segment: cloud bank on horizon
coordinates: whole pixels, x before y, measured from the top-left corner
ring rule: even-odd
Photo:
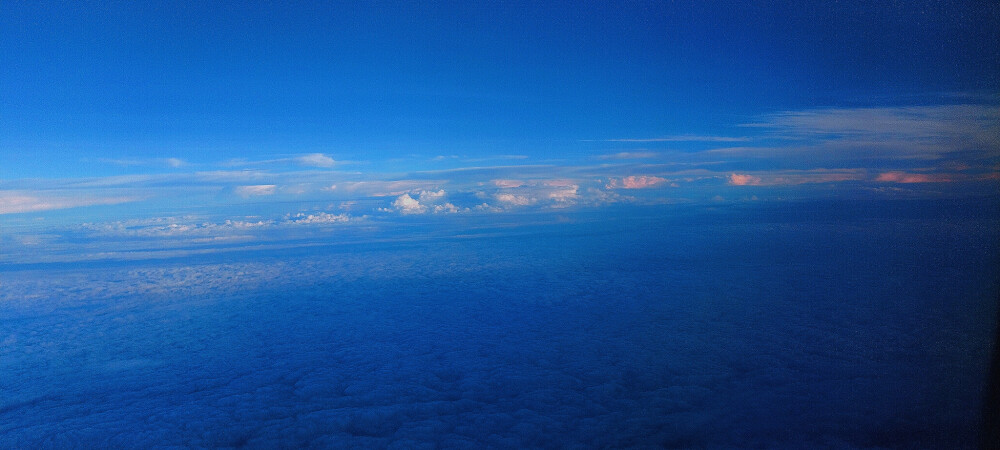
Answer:
[[[583,14],[567,14],[572,8],[502,5],[382,5],[375,14],[329,5],[315,8],[240,5],[229,9],[120,6],[60,10],[25,4],[0,4],[0,49],[15,69],[0,73],[0,85],[9,86],[0,115],[0,217],[9,247],[73,229],[194,216],[197,220],[176,222],[174,231],[227,231],[226,223],[284,223],[289,216],[352,217],[340,224],[511,213],[555,212],[626,205],[687,204],[817,198],[994,196],[1000,179],[1000,99],[997,95],[996,17],[975,3],[909,9],[895,5],[838,6],[658,4],[616,6],[588,5]]]
[[[255,161],[222,161],[191,164],[174,157],[162,158],[168,170],[108,176],[65,178],[0,179],[0,214],[19,214],[100,205],[141,202],[153,205],[189,195],[189,206],[216,201],[238,202],[254,197],[267,197],[306,204],[384,199],[383,204],[372,206],[370,213],[416,214],[467,211],[504,211],[523,206],[558,208],[624,201],[694,201],[727,194],[731,186],[787,186],[807,184],[847,184],[855,191],[901,184],[935,183],[934,193],[949,190],[945,183],[982,184],[984,191],[1000,179],[1000,109],[997,104],[959,105],[888,108],[856,108],[791,111],[762,115],[759,121],[733,125],[757,132],[753,137],[691,136],[612,140],[619,143],[683,142],[740,143],[739,147],[711,145],[703,149],[663,148],[596,154],[591,157],[565,158],[555,162],[526,157],[517,165],[484,166],[463,164],[461,158],[438,165],[439,159],[416,156],[398,161],[369,161],[338,164],[332,155],[317,153]],[[464,196],[464,203],[426,206],[426,202],[444,197],[444,192]],[[630,190],[648,190],[642,199],[618,195]],[[430,200],[429,192],[442,192]],[[147,167],[136,163],[127,167]],[[425,170],[406,170],[415,166]],[[914,191],[927,195],[932,191]]]

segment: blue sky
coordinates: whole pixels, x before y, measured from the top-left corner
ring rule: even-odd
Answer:
[[[0,324],[0,448],[198,447],[499,448],[973,448],[996,323],[1000,234],[1000,5],[981,1],[687,2],[25,2],[0,0]]]
[[[300,214],[356,218],[455,213],[478,214],[606,207],[615,204],[703,203],[815,197],[988,195],[996,190],[1000,168],[998,76],[1000,36],[997,7],[972,1],[806,5],[791,2],[747,6],[739,2],[564,3],[483,3],[282,5],[242,2],[202,5],[111,3],[14,3],[0,5],[0,50],[7,69],[0,73],[0,219],[12,230],[54,223],[105,223],[193,215],[210,222],[280,220]]]

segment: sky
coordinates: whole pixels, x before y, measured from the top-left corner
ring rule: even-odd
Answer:
[[[1000,14],[995,3],[918,1],[807,5],[794,1],[745,6],[743,2],[515,3],[459,2],[278,5],[266,2],[150,5],[125,2],[44,3],[6,2],[0,7],[0,52],[7,68],[0,75],[0,220],[12,230],[22,226],[159,218],[219,211],[213,222],[304,213],[362,216],[500,212],[598,207],[618,203],[672,203],[860,195],[987,195],[995,190],[1000,170],[998,75],[1000,64]]]
[[[916,0],[833,2],[165,2],[0,2],[0,324],[0,447],[633,448],[976,448],[1000,290],[1000,3]]]

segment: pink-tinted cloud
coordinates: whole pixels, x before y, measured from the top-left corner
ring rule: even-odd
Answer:
[[[947,174],[917,174],[898,171],[882,172],[876,179],[876,181],[902,183],[917,183],[940,182],[947,182],[954,181],[953,177]]]
[[[608,189],[636,189],[651,188],[668,181],[667,179],[654,176],[628,176],[618,179],[610,179],[605,187]]]
[[[755,186],[761,184],[761,178],[752,175],[744,174],[738,174],[734,173],[729,176],[729,184],[733,185],[742,186],[746,186],[751,185]]]

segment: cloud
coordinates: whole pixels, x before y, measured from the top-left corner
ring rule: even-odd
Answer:
[[[664,178],[653,176],[629,176],[617,179],[613,178],[604,186],[608,189],[636,189],[651,188],[666,182],[668,180]]]
[[[604,140],[604,142],[737,142],[750,141],[751,139],[746,137],[713,136],[697,135],[678,135],[655,138],[633,138],[611,139]]]
[[[244,185],[235,187],[234,190],[237,194],[244,197],[257,196],[265,196],[274,194],[277,186],[272,184],[270,185]]]
[[[449,202],[439,205],[434,205],[434,213],[457,213],[463,211],[463,209],[457,207],[453,204]]]
[[[263,160],[251,161],[244,159],[232,159],[221,164],[225,166],[242,166],[263,165],[286,164],[290,163],[302,166],[326,168],[335,166],[338,163],[334,159],[322,153],[313,153],[298,156]]]
[[[944,182],[950,182],[955,180],[952,177],[946,174],[918,174],[899,171],[892,171],[879,174],[875,181],[883,182],[906,183],[921,183]]]
[[[414,199],[408,194],[402,194],[391,205],[399,212],[404,215],[413,214],[421,214],[427,212],[427,207],[421,204],[418,200]]]
[[[992,105],[955,105],[861,108],[835,108],[780,112],[762,116],[760,121],[739,126],[764,130],[768,138],[790,140],[808,143],[812,148],[836,156],[841,154],[878,156],[889,158],[935,157],[952,152],[969,151],[996,156],[1000,154],[1000,109]]]
[[[508,193],[498,193],[493,196],[500,202],[508,205],[517,206],[526,206],[531,205],[537,202],[537,199],[524,195],[519,195]]]
[[[444,183],[442,180],[372,180],[370,181],[355,181],[339,182],[334,185],[330,185],[326,190],[379,197],[397,196],[408,193],[430,190]]]
[[[414,198],[408,193],[402,194],[393,201],[392,206],[395,209],[383,208],[380,210],[388,212],[394,211],[404,215],[417,214],[422,214],[432,210],[435,213],[455,213],[467,211],[470,208],[462,208],[457,206],[450,202],[439,203],[446,197],[446,192],[443,189],[435,191],[422,190],[414,194],[418,198]]]
[[[0,214],[7,214],[31,212],[72,208],[99,205],[110,205],[138,201],[140,197],[130,196],[95,196],[87,194],[55,193],[40,191],[25,192],[21,191],[0,191]]]
[[[566,207],[575,204],[580,197],[578,191],[580,186],[574,185],[556,185],[557,189],[552,190],[548,194],[548,198],[556,203],[552,206],[561,207]]]
[[[321,153],[314,153],[293,158],[294,161],[300,165],[316,167],[332,167],[337,163],[334,159]]]
[[[494,185],[500,188],[516,188],[524,185],[525,183],[522,181],[518,180],[500,179],[491,181]]]
[[[290,216],[287,220],[289,224],[326,224],[350,222],[353,218],[347,214],[336,214],[336,215],[323,212],[312,214],[299,213],[294,216]]]
[[[759,185],[761,184],[761,178],[752,175],[744,174],[738,174],[734,173],[730,175],[728,180],[729,184],[738,186]]]
[[[445,196],[445,190],[432,191],[428,191],[424,190],[419,192],[419,202],[429,203],[428,202],[432,203],[439,200]]]
[[[179,168],[189,165],[189,163],[179,158],[171,157],[166,158],[131,159],[100,158],[99,161],[116,165],[129,167],[130,166],[164,166],[174,168]]]
[[[620,153],[611,154],[599,155],[595,158],[605,160],[621,160],[640,159],[644,159],[653,158],[659,156],[659,154],[654,152],[618,152]]]

